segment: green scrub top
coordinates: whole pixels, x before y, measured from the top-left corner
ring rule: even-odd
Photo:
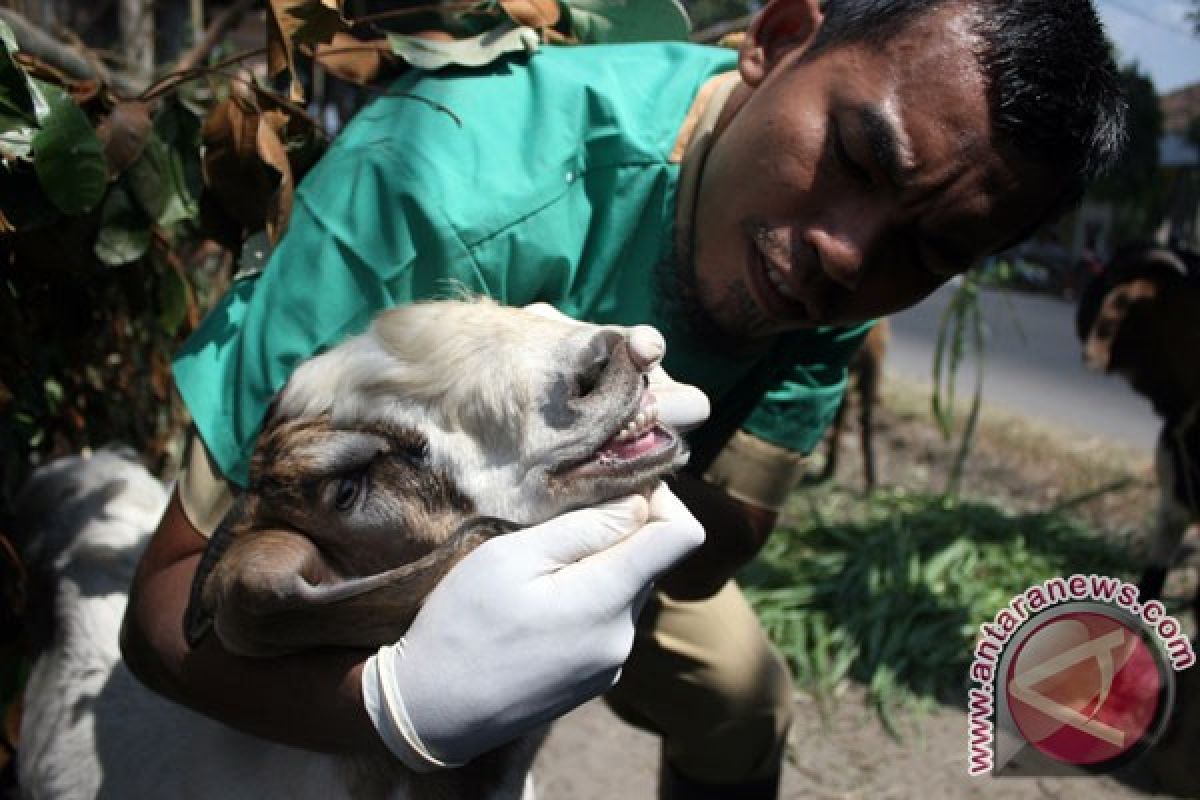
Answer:
[[[208,448],[226,477],[244,486],[250,452],[269,403],[299,362],[366,328],[375,313],[393,305],[469,292],[488,295],[507,305],[549,302],[570,316],[604,324],[652,323],[668,337],[665,367],[675,378],[701,387],[713,401],[714,418],[691,437],[695,462],[707,460],[738,424],[770,442],[806,453],[818,442],[842,397],[846,364],[868,327],[805,331],[781,337],[757,359],[720,354],[688,331],[671,288],[674,209],[679,167],[668,159],[683,119],[705,80],[735,67],[735,53],[687,44],[649,44],[544,48],[535,55],[508,59],[482,69],[410,74],[357,114],[297,189],[290,227],[260,274],[237,280],[180,351],[173,366],[177,385]]]

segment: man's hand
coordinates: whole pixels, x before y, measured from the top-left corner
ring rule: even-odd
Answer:
[[[674,599],[688,601],[699,600],[712,596],[742,567],[756,556],[778,521],[778,513],[735,499],[722,489],[684,471],[668,480],[672,489],[708,531],[705,543],[668,572],[658,583],[660,589]]]
[[[635,619],[656,578],[704,541],[703,529],[670,490],[661,485],[648,498],[634,496],[563,515],[540,525],[487,541],[457,565],[433,591],[402,641],[379,649],[363,670],[363,698],[369,715],[387,746],[410,767],[423,770],[461,764],[562,714],[613,686],[633,644]]]

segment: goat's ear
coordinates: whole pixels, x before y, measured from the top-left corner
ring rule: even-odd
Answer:
[[[1084,343],[1084,361],[1089,368],[1106,372],[1115,368],[1112,359],[1114,345],[1132,308],[1136,303],[1152,301],[1158,295],[1158,285],[1152,280],[1143,278],[1118,284],[1104,296]]]
[[[243,519],[247,518],[247,506],[251,502],[246,495],[239,495],[208,541],[192,581],[189,598],[189,603],[184,616],[184,635],[189,646],[195,647],[205,638],[212,628],[212,610],[204,603],[204,589],[212,572],[234,540],[236,529]]]
[[[417,561],[370,576],[344,578],[334,573],[310,539],[285,531],[259,531],[235,537],[204,589],[204,607],[211,609],[214,629],[227,649],[246,656],[274,656],[318,647],[335,646],[374,648],[400,639],[428,594],[453,565],[489,537],[512,530],[513,525],[486,517],[468,521],[442,545]]]

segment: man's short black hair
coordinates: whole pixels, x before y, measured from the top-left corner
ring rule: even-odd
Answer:
[[[1089,183],[1113,166],[1124,145],[1126,108],[1109,42],[1090,0],[825,0],[822,5],[824,19],[809,54],[849,42],[882,45],[922,16],[950,5],[974,10],[973,30],[982,44],[979,60],[988,89],[993,129],[999,139],[1033,162],[1048,166],[1064,181],[1062,196],[1052,204],[1055,217],[1079,200]]]

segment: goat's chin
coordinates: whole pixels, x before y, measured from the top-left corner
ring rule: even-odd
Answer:
[[[618,497],[647,491],[670,472],[687,461],[687,448],[681,437],[673,431],[661,426],[655,426],[635,439],[617,443],[608,441],[586,458],[566,463],[546,474],[547,488],[551,496],[557,499],[560,511],[594,504]]]

